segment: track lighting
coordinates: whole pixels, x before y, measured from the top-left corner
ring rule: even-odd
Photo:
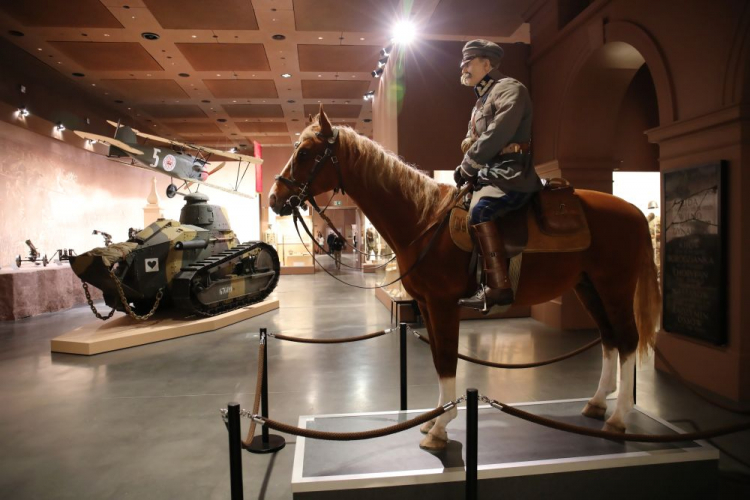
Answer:
[[[384,71],[382,67],[380,67],[375,70],[371,71],[373,72],[371,73],[373,77],[377,78],[381,76],[383,72]]]
[[[20,107],[18,110],[18,116],[24,118],[28,116],[30,114],[26,107]]]
[[[389,56],[392,50],[393,46],[394,45],[390,44],[382,49],[381,49],[380,53],[381,57],[385,57]]]
[[[387,56],[385,56],[378,60],[378,67],[381,68],[385,66],[389,59],[389,57]]]
[[[66,128],[62,122],[58,122],[56,126],[56,130],[60,132],[64,131]]]
[[[237,153],[237,149],[236,147],[232,147],[229,151],[229,152],[235,154],[233,153]]]
[[[363,95],[363,99],[366,101],[371,100],[374,98],[374,91],[370,91]]]

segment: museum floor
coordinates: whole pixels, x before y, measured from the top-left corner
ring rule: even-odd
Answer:
[[[353,336],[387,327],[390,312],[368,291],[346,287],[323,273],[282,277],[276,292],[281,309],[217,331],[90,357],[49,353],[49,339],[94,319],[86,306],[0,325],[0,499],[92,499],[115,498],[160,499],[229,499],[227,435],[218,410],[234,399],[250,409],[254,397],[258,330],[262,327],[292,335],[316,337]],[[398,337],[393,335],[351,344],[324,346],[269,341],[270,413],[276,419],[296,425],[298,415],[380,411],[398,408]],[[597,384],[601,362],[600,350],[594,349],[571,360],[532,370],[495,370],[459,361],[457,387],[474,386],[487,395],[509,402],[591,397]],[[594,331],[560,332],[527,318],[523,319],[462,322],[461,352],[498,361],[516,362],[545,358],[569,351],[595,337]],[[650,360],[638,368],[638,404],[652,413],[691,431],[738,422],[741,418],[708,406],[663,374],[655,372]],[[291,499],[290,483],[295,437],[287,436],[287,447],[274,456],[243,453],[245,499]],[[750,432],[714,440],[721,449],[721,498],[750,498],[750,470],[734,459],[750,462]],[[408,339],[409,408],[433,408],[437,400],[437,385],[428,347],[414,339]],[[379,276],[342,270],[339,275],[356,284],[374,284]]]

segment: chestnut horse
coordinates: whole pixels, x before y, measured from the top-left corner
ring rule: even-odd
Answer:
[[[470,254],[456,248],[445,226],[435,225],[424,233],[455,195],[456,187],[439,183],[406,164],[374,142],[345,127],[332,127],[321,107],[320,115],[301,134],[292,156],[270,191],[269,204],[276,213],[288,216],[300,200],[343,187],[395,252],[400,271],[410,269],[435,232],[441,230],[423,258],[403,280],[404,288],[419,304],[430,338],[433,361],[439,378],[439,406],[456,398],[455,380],[460,321],[457,300],[474,292],[476,286],[475,277],[468,273]],[[621,370],[620,389],[614,410],[604,428],[625,432],[625,416],[633,407],[633,386],[636,352],[645,353],[653,346],[660,309],[660,296],[647,220],[636,207],[615,196],[593,191],[577,190],[590,226],[591,244],[586,251],[566,253],[533,253],[524,255],[515,304],[528,306],[552,300],[573,288],[599,328],[602,341],[603,363],[598,389],[582,411],[585,416],[603,419],[607,408],[606,397],[617,389],[616,364],[618,353]],[[422,432],[427,434],[419,445],[430,450],[440,450],[448,444],[446,425],[458,414],[454,409],[423,425]]]

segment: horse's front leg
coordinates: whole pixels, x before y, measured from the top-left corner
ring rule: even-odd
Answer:
[[[459,322],[459,310],[455,302],[451,301],[447,303],[427,303],[426,325],[429,333],[433,360],[439,379],[439,387],[440,391],[438,405],[441,406],[456,399],[456,374]],[[446,448],[448,437],[446,428],[449,422],[457,417],[457,410],[454,408],[441,415],[434,420],[423,425],[421,430],[427,434],[420,444],[421,448],[433,451],[438,451]]]

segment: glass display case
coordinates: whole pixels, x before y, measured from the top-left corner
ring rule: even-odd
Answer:
[[[302,236],[302,241],[294,228],[293,217],[276,217],[275,223],[269,225],[269,231],[267,231],[267,238],[274,241],[266,241],[274,245],[279,255],[280,261],[282,267],[298,267],[313,266],[313,257],[309,254],[308,250],[312,251],[313,245],[311,238],[300,227],[300,232]],[[312,227],[311,216],[303,216],[304,222],[310,227]]]

